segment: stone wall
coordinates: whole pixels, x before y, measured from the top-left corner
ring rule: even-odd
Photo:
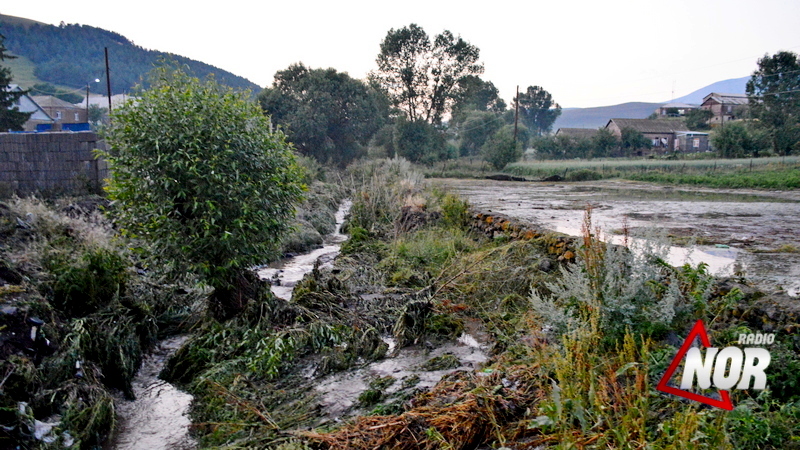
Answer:
[[[37,194],[46,196],[68,194],[76,195],[97,192],[102,188],[103,180],[109,175],[106,161],[95,159],[94,149],[105,149],[105,143],[93,132],[49,132],[47,133],[0,133],[0,197],[7,197],[13,194],[20,195]]]
[[[477,230],[494,239],[501,238],[532,240],[536,239],[541,242],[548,254],[558,257],[558,261],[574,261],[576,254],[576,250],[579,245],[578,238],[550,231],[536,226],[524,221],[501,214],[487,211],[471,210],[471,225],[473,229]]]

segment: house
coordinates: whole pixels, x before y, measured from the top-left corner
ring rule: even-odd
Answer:
[[[59,129],[64,124],[88,123],[87,111],[85,107],[76,106],[70,103],[52,96],[32,96],[33,100],[54,120],[54,128]]]
[[[667,103],[660,107],[655,111],[658,117],[681,117],[686,115],[687,113],[700,107],[699,105],[688,104],[682,103]]]
[[[592,139],[597,133],[599,129],[589,128],[560,128],[556,131],[555,136],[564,136],[577,139]]]
[[[711,150],[709,143],[709,134],[704,132],[688,131],[675,132],[675,146],[674,151],[677,152],[689,153],[706,152]]]
[[[54,121],[41,106],[37,104],[33,98],[27,94],[23,94],[15,103],[14,105],[20,112],[31,113],[31,115],[28,120],[24,125],[24,131],[34,131],[39,124],[52,124]],[[18,85],[9,85],[8,90],[17,92],[24,91]]]
[[[652,153],[664,153],[676,150],[675,149],[676,132],[690,132],[682,120],[654,119],[610,119],[605,128],[621,139],[623,129],[632,129],[639,132],[646,138],[652,142]]]
[[[749,103],[747,95],[743,94],[725,94],[712,92],[704,97],[703,102],[700,107],[702,109],[711,111],[714,115],[707,123],[713,127],[741,117],[742,111]]]

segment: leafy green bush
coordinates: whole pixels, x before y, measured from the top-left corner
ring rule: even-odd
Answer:
[[[126,258],[114,251],[102,248],[89,248],[76,259],[74,255],[63,253],[52,253],[44,260],[44,266],[53,276],[53,280],[49,283],[53,298],[52,302],[55,307],[70,317],[82,317],[97,311],[124,293],[129,276],[127,270],[129,263]]]
[[[109,196],[120,204],[113,211],[123,233],[129,237],[141,238],[149,243],[148,254],[158,260],[167,262],[173,276],[180,276],[187,272],[199,275],[215,290],[211,298],[211,311],[217,319],[224,320],[243,310],[253,280],[245,274],[249,267],[263,262],[276,253],[280,240],[288,231],[302,192],[301,175],[291,149],[280,132],[271,131],[269,119],[262,114],[258,106],[212,80],[201,81],[174,67],[162,67],[154,70],[149,81],[151,87],[139,94],[137,102],[131,102],[116,110],[108,136],[112,149],[104,153],[113,174],[108,188]]]

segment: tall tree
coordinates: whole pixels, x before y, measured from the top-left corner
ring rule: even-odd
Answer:
[[[774,153],[783,155],[800,150],[800,61],[797,54],[785,51],[781,51],[772,56],[766,55],[758,61],[758,68],[753,74],[747,84],[746,91],[749,98],[750,113],[753,118],[758,120],[758,124],[768,132]]]
[[[24,129],[24,124],[30,118],[31,113],[20,112],[16,105],[19,100],[25,93],[23,90],[11,90],[10,85],[12,80],[11,71],[8,67],[0,67],[0,131],[20,131]],[[0,33],[0,62],[15,58],[14,56],[7,54],[7,50],[4,44],[5,37]]]
[[[457,88],[454,94],[453,115],[453,119],[458,122],[466,118],[466,115],[471,111],[484,111],[496,113],[501,113],[505,111],[506,107],[506,103],[499,95],[499,91],[492,82],[483,80],[479,77],[474,75],[467,75],[458,82]]]
[[[381,43],[377,60],[378,70],[372,75],[387,92],[393,104],[401,110],[411,122],[424,121],[431,124],[440,125],[444,116],[450,110],[456,93],[459,81],[469,75],[477,75],[483,72],[483,65],[478,63],[479,49],[447,30],[434,37],[433,42],[422,28],[415,24],[399,29],[391,29]]]
[[[541,135],[550,131],[555,121],[561,114],[561,107],[553,101],[551,94],[539,86],[529,86],[526,91],[520,94],[518,99],[519,105],[519,114],[522,121],[537,135]]]
[[[282,125],[289,138],[301,152],[322,162],[344,166],[364,153],[363,149],[369,140],[388,118],[388,105],[381,100],[382,93],[349,76],[334,69],[310,69],[301,64],[293,64],[288,68],[277,73],[272,87],[261,92],[258,97],[262,109],[272,117],[273,122]]]

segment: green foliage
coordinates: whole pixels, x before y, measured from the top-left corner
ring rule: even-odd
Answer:
[[[9,68],[5,67],[0,67],[0,131],[4,132],[9,130],[18,131],[22,130],[31,113],[23,113],[19,111],[15,104],[24,93],[22,90],[11,91],[9,87],[12,81],[11,72]],[[10,59],[15,58],[7,53],[5,45],[5,37],[0,33],[0,62]]]
[[[435,127],[427,122],[419,120],[415,121],[408,121],[401,117],[396,121],[393,139],[393,146],[398,156],[413,162],[429,163],[441,160],[447,158],[446,143],[443,134]]]
[[[475,75],[468,75],[459,79],[456,91],[451,122],[460,122],[464,120],[464,115],[472,111],[499,113],[505,112],[506,104],[499,96],[499,90],[489,81],[485,81]]]
[[[44,261],[44,267],[53,275],[53,280],[48,284],[53,296],[53,305],[70,317],[82,317],[97,311],[125,294],[125,290],[129,277],[128,269],[129,263],[125,257],[114,251],[102,248],[88,248],[80,255],[61,253],[51,253]]]
[[[652,146],[652,142],[648,139],[639,131],[629,128],[623,128],[621,131],[620,145],[623,152],[626,156],[631,156],[644,149],[650,149]]]
[[[519,106],[519,115],[522,122],[538,136],[548,133],[551,129],[554,122],[561,115],[561,107],[553,101],[551,94],[539,86],[529,86],[525,92],[519,94],[518,100]]]
[[[489,137],[499,130],[503,125],[503,121],[497,114],[483,111],[472,111],[467,113],[463,121],[458,126],[458,134],[460,138],[460,152],[461,156],[471,156],[478,155],[482,147]]]
[[[759,149],[757,144],[746,126],[740,122],[732,122],[716,128],[711,134],[711,142],[720,157],[727,158],[739,158],[757,154]]]
[[[364,147],[375,133],[388,119],[388,108],[380,92],[349,76],[333,69],[310,69],[301,64],[293,64],[288,68],[276,73],[273,86],[261,92],[258,97],[261,106],[274,122],[283,127],[292,143],[306,155],[314,157],[320,162],[345,166],[355,159],[364,155]]]
[[[291,150],[280,132],[271,132],[268,120],[256,105],[211,80],[200,81],[173,67],[164,66],[153,71],[150,82],[151,88],[142,92],[138,101],[116,109],[108,137],[112,149],[105,154],[113,174],[108,187],[109,196],[120,204],[113,211],[124,235],[148,242],[148,254],[167,264],[173,276],[180,276],[186,271],[199,275],[216,290],[221,311],[216,314],[221,318],[237,312],[233,303],[248,268],[268,260],[276,251],[281,237],[287,233],[294,209],[301,196],[300,173]]]
[[[399,108],[411,123],[421,121],[436,125],[440,125],[445,114],[449,112],[461,80],[467,76],[483,73],[483,65],[478,63],[479,49],[446,30],[434,37],[433,42],[422,28],[414,23],[406,27],[390,30],[380,45],[380,52],[377,59],[378,69],[372,76],[386,91],[393,105]]]
[[[130,92],[152,68],[159,61],[165,58],[173,60],[201,78],[214,73],[220,83],[241,90],[260,90],[259,86],[244,78],[204,63],[180,56],[142,48],[118,33],[86,25],[74,24],[62,24],[58,26],[43,24],[26,25],[3,22],[0,26],[0,31],[8,36],[7,46],[14,54],[26,57],[36,65],[34,73],[38,79],[54,84],[84,89],[88,83],[100,78],[102,87],[106,87],[104,48],[109,47],[109,61],[112,69],[111,88],[113,94]]]
[[[501,170],[508,164],[516,161],[521,158],[523,150],[521,142],[514,139],[514,134],[513,125],[506,125],[491,136],[484,144],[481,149],[482,157],[491,165],[496,169]]]
[[[800,60],[796,53],[785,51],[781,51],[772,56],[766,55],[758,61],[758,68],[752,75],[746,86],[751,117],[758,120],[757,124],[767,130],[774,154],[786,155],[800,150]]]
[[[49,83],[36,83],[30,89],[30,95],[36,95],[53,96],[69,103],[75,104],[84,101],[84,96],[77,93],[61,89]]]
[[[726,430],[729,434],[734,448],[794,449],[800,448],[800,404],[796,403],[779,404],[770,398],[766,392],[756,400],[748,399],[738,405],[728,416],[726,422]]]
[[[698,109],[693,109],[686,113],[684,118],[686,126],[693,131],[701,131],[710,129],[708,122],[713,116],[713,112],[709,110],[697,108]]]

